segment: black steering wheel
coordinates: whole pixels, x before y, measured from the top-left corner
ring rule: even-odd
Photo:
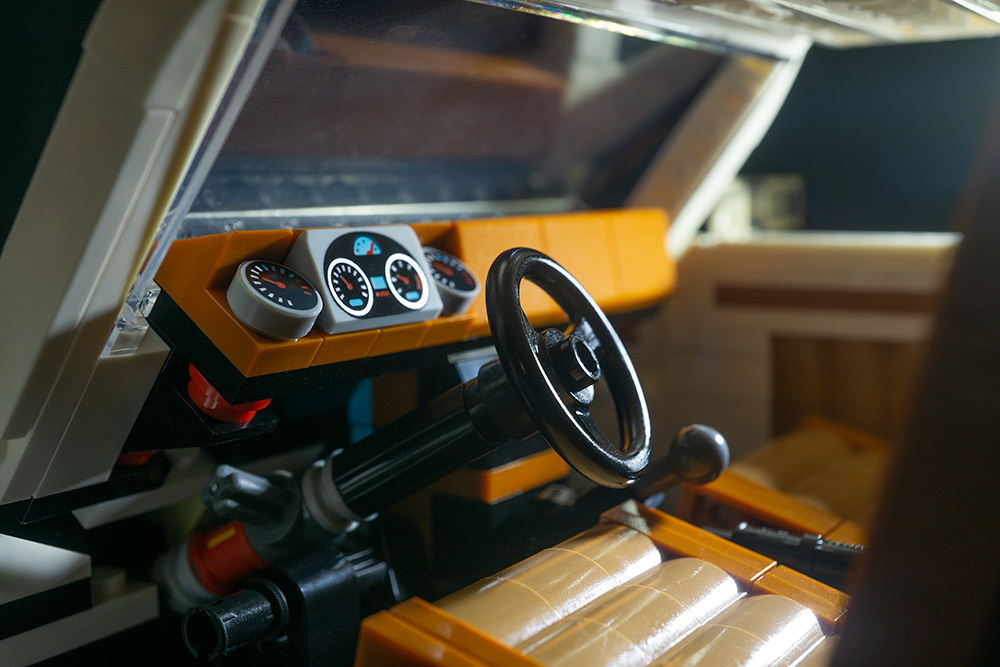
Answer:
[[[525,410],[537,429],[569,464],[596,484],[614,488],[629,486],[638,479],[650,460],[649,416],[644,397],[629,356],[606,316],[575,278],[560,265],[540,251],[516,247],[500,254],[489,269],[485,290],[488,319],[501,364]],[[539,333],[530,324],[520,304],[520,284],[526,278],[552,297],[571,320],[567,330],[549,329]],[[621,447],[616,447],[589,414],[594,394],[593,384],[604,375],[616,409]]]

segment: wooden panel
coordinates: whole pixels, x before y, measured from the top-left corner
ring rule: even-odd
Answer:
[[[939,293],[911,292],[854,291],[836,290],[720,285],[716,289],[716,302],[718,306],[768,308],[806,310],[829,310],[863,312],[926,314],[937,313],[941,298]]]

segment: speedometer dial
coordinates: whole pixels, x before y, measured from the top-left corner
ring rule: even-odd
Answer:
[[[339,258],[330,263],[327,273],[327,285],[335,300],[340,307],[352,316],[361,317],[367,314],[371,309],[374,302],[372,287],[366,275],[353,261],[345,258]]]

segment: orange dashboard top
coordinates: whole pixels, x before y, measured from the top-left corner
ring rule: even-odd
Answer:
[[[301,230],[263,230],[234,232],[174,241],[156,277],[157,283],[245,378],[441,345],[490,335],[482,291],[468,312],[410,324],[329,335],[316,330],[295,341],[271,340],[248,329],[233,314],[226,300],[226,290],[240,263],[253,258],[282,263]],[[656,209],[596,211],[555,215],[412,224],[421,243],[457,255],[483,282],[495,257],[507,248],[522,246],[540,249],[568,269],[607,312],[614,313],[649,307],[667,295],[675,283],[675,268],[665,249],[666,213]],[[554,324],[564,319],[559,307],[534,285],[525,284],[522,293],[522,307],[535,326]]]

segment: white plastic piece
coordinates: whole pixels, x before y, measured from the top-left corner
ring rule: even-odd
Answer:
[[[107,480],[135,420],[150,391],[169,352],[169,347],[153,332],[149,330],[133,355],[99,358],[90,380],[50,462],[44,476],[33,493],[36,498]],[[37,426],[32,438],[57,438],[56,433],[48,434],[48,424]]]
[[[91,561],[88,555],[7,535],[0,534],[0,605],[61,586],[88,578],[91,574]]]
[[[0,656],[4,667],[24,667],[69,651],[157,618],[159,613],[156,587],[152,584],[132,582],[125,593],[92,608],[0,641]]]
[[[164,452],[171,462],[171,467],[163,484],[152,490],[135,494],[74,510],[73,515],[85,529],[88,529],[155,510],[193,498],[197,498],[200,491],[207,482],[216,464],[208,455],[197,449],[181,449]]]
[[[317,321],[319,328],[328,333],[339,333],[411,323],[435,318],[441,313],[442,303],[436,287],[427,277],[429,273],[419,241],[412,229],[404,225],[307,230],[299,235],[285,262],[291,268],[299,272],[319,290],[324,304]]]
[[[453,314],[460,314],[468,311],[480,290],[480,283],[469,267],[456,257],[436,248],[424,247],[424,257],[430,270],[430,275],[435,282],[443,304],[443,312]]]
[[[708,219],[708,230],[712,237],[720,241],[731,242],[737,242],[749,238],[752,232],[753,210],[753,197],[750,187],[744,179],[737,177],[723,193],[718,204]]]
[[[318,525],[332,534],[346,533],[356,529],[364,519],[358,516],[347,507],[332,479],[331,468],[325,460],[319,460],[302,476],[302,494],[304,505]]]
[[[278,339],[295,340],[309,333],[322,309],[323,305],[315,288],[294,271],[278,263],[259,260],[248,260],[239,266],[227,291],[227,300],[235,316],[251,329],[265,336]]]
[[[675,259],[681,257],[690,245],[698,230],[774,120],[796,77],[811,41],[801,38],[788,44],[796,46],[787,55],[788,59],[772,61],[746,57],[729,61],[721,73],[688,111],[670,139],[660,151],[628,197],[627,206],[664,206],[672,216],[666,249]]]
[[[1000,9],[997,5],[989,0],[953,0],[956,4],[970,11],[980,15],[994,22],[1000,23]]]
[[[0,340],[17,342],[0,347],[0,365],[5,376],[0,391],[0,503],[27,498],[34,493],[81,402],[130,283],[171,198],[252,33],[264,0],[182,0],[166,3],[150,0],[109,0],[103,3],[85,39],[84,53],[0,258],[0,280],[9,283],[29,273],[37,277],[29,289],[0,292]],[[75,441],[78,461],[87,458],[92,442]],[[116,423],[124,417],[118,410],[108,418]]]
[[[622,75],[625,68],[620,57],[623,35],[612,31],[596,30],[578,26],[575,35],[573,56],[570,61],[570,65],[564,97],[564,106],[568,109],[615,81]]]
[[[775,58],[786,58],[794,55],[798,48],[798,41],[807,38],[777,30],[742,23],[729,19],[700,13],[679,4],[652,0],[549,0],[543,3],[529,2],[517,3],[521,10],[651,40],[672,43],[682,43],[693,40],[713,46]]]

